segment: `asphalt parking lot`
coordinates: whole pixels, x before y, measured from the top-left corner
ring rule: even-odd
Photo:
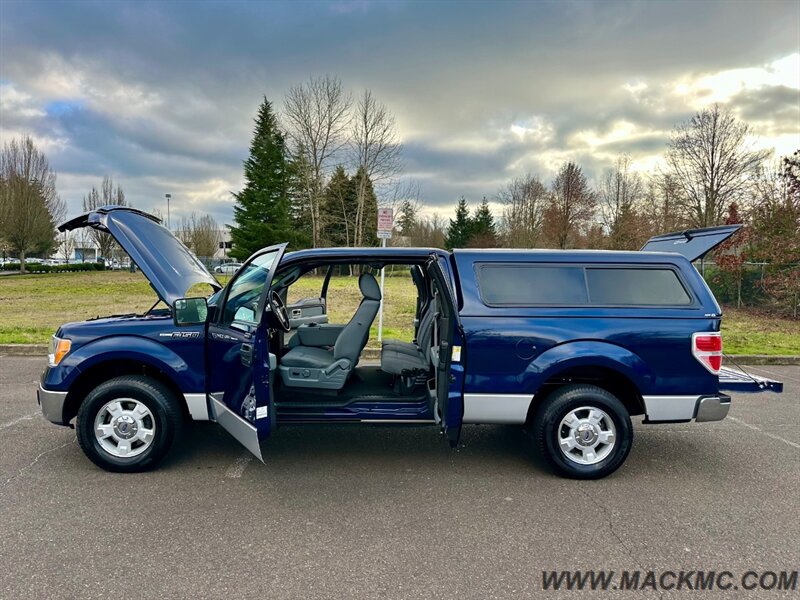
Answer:
[[[610,478],[592,483],[559,479],[547,471],[517,427],[466,427],[461,448],[454,452],[432,429],[342,426],[282,428],[263,448],[266,464],[256,462],[215,424],[197,424],[158,471],[135,475],[110,474],[98,469],[82,455],[72,430],[51,425],[40,416],[34,396],[42,358],[0,357],[0,598],[168,597],[173,598],[296,597],[515,597],[542,594],[542,570],[590,569],[723,570],[733,571],[798,569],[800,554],[800,367],[753,367],[753,372],[784,380],[785,394],[738,395],[728,419],[720,423],[655,426],[636,425],[634,448],[626,464]],[[603,597],[632,597],[630,590]],[[782,597],[773,590],[764,597]]]

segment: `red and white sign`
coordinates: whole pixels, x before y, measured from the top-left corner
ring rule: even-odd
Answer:
[[[378,215],[377,230],[379,234],[383,232],[391,233],[393,226],[393,209],[389,208],[378,208]]]

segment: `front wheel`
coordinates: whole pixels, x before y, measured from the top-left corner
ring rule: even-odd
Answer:
[[[593,385],[569,385],[558,389],[548,396],[538,408],[534,416],[533,434],[539,450],[558,473],[576,479],[598,479],[610,474],[622,465],[631,449],[633,432],[629,414],[621,401],[608,391]]]
[[[88,458],[103,469],[119,472],[138,472],[152,468],[164,458],[181,430],[183,418],[174,396],[167,387],[158,381],[144,376],[123,376],[102,383],[89,393],[81,405],[77,415],[76,430],[79,444]]]

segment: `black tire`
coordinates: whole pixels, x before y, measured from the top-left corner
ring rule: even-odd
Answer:
[[[593,385],[576,385],[560,387],[545,398],[535,412],[532,425],[532,434],[539,451],[558,474],[575,479],[599,479],[612,473],[622,465],[630,451],[633,439],[633,431],[628,411],[620,400],[608,391]],[[613,422],[616,432],[613,446],[605,458],[594,464],[578,464],[566,456],[559,446],[560,426],[563,419],[572,411],[582,407],[593,407],[604,411]]]
[[[77,416],[76,430],[79,445],[88,458],[98,466],[106,470],[116,472],[139,472],[152,469],[164,458],[181,432],[183,424],[183,414],[173,393],[161,382],[145,376],[122,376],[102,383],[89,393],[80,406]],[[95,435],[94,424],[98,414],[108,402],[118,398],[129,398],[139,401],[149,409],[155,426],[153,438],[148,447],[138,455],[131,457],[121,457],[115,456],[104,449]]]

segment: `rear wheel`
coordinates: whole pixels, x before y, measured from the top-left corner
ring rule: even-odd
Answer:
[[[103,469],[119,472],[135,472],[147,470],[157,465],[168,452],[181,429],[183,418],[175,398],[168,388],[156,380],[142,376],[124,376],[110,380],[99,385],[85,398],[78,411],[76,428],[79,444],[89,459]]]
[[[559,474],[578,479],[597,479],[610,474],[623,464],[632,446],[633,432],[629,415],[621,401],[608,391],[593,385],[570,385],[557,389],[544,400],[535,413],[532,431],[539,450]]]

